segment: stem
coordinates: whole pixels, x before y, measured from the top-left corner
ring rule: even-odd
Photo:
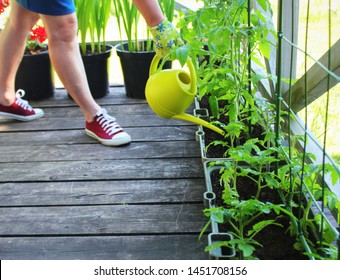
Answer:
[[[254,220],[263,214],[261,211],[260,213],[259,213],[254,216],[251,217],[253,218],[251,218],[244,223],[245,225],[245,226],[249,224]]]
[[[257,181],[257,188],[256,199],[258,199],[260,195],[261,190],[262,174],[262,165],[260,165],[259,171],[261,175],[259,175],[259,177]]]

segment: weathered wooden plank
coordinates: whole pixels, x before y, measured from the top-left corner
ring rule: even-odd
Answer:
[[[145,115],[150,115],[156,118],[160,118],[152,110],[147,104],[123,104],[121,105],[108,105],[102,106],[110,115],[115,116],[119,116],[119,118],[123,117],[127,115],[138,115],[142,117]],[[83,113],[81,112],[80,108],[76,107],[64,107],[52,108],[53,107],[44,109],[44,118],[66,118],[83,117]],[[186,112],[192,115],[194,107],[189,107]]]
[[[108,95],[102,98],[96,99],[96,102],[101,105],[114,104],[141,104],[146,103],[146,100],[140,99],[136,99],[128,98],[125,93],[125,87],[110,87]],[[55,107],[72,106],[77,107],[77,105],[72,99],[68,97],[67,92],[62,88],[60,89],[56,89],[55,93],[53,97],[48,99],[36,101],[30,101],[30,104],[37,106],[41,106],[42,108],[51,107]]]
[[[293,43],[297,45],[298,43],[299,17],[300,5],[299,1],[290,0],[282,1],[282,10],[285,11],[282,20],[282,30],[284,37]],[[289,79],[289,78],[294,79],[296,78],[297,48],[292,48],[291,44],[284,40],[282,42],[282,55],[280,63],[281,63],[281,72],[282,78]],[[289,89],[289,83],[283,81],[281,85],[283,92]],[[271,59],[277,64],[277,59],[276,55]],[[275,92],[274,87],[272,92]],[[278,74],[276,72],[272,74]],[[273,50],[276,52],[276,49]],[[276,66],[279,67],[279,65]]]
[[[136,99],[127,97],[125,92],[125,88],[121,86],[114,86],[109,88],[109,92],[105,97],[96,99],[96,102],[100,105],[104,107],[108,105],[123,105],[144,104],[148,106],[146,99]],[[50,107],[54,108],[67,107],[79,107],[72,99],[68,97],[67,92],[62,88],[54,90],[56,91],[53,97],[47,99],[35,101],[31,100],[30,103],[34,106],[38,106],[42,108],[46,108]]]
[[[95,180],[113,180],[136,179],[158,179],[181,178],[201,178],[203,174],[202,166],[200,158],[179,159],[153,159],[123,160],[106,160],[84,161],[69,161],[47,162],[11,163],[0,163],[0,182],[7,182],[58,181]]]
[[[291,108],[294,112],[298,112],[305,107],[305,90],[307,91],[308,99],[307,97],[308,105],[324,94],[328,89],[328,87],[331,88],[339,83],[334,77],[330,77],[328,85],[328,73],[315,63],[293,86],[291,90]],[[325,66],[336,75],[340,77],[340,55],[336,55],[340,53],[340,39],[320,58],[319,63]],[[290,92],[288,91],[283,94],[283,97],[289,105],[288,101]],[[330,63],[328,67],[329,53],[333,54],[332,55]],[[306,76],[307,78],[307,86],[306,83]]]
[[[108,105],[102,106],[108,113],[114,116],[137,115],[151,115],[156,116],[150,107],[146,104],[124,104],[120,105]],[[83,114],[79,107],[72,107],[67,106],[63,107],[53,107],[43,108],[44,112],[44,118],[66,118],[83,117]],[[40,104],[36,104],[41,108]]]
[[[175,158],[198,157],[200,156],[198,143],[195,141],[175,141],[173,142],[167,141],[161,142],[134,142],[127,146],[116,148],[108,147],[101,145],[88,144],[74,145],[50,145],[30,146],[29,148],[26,146],[0,146],[0,163],[11,162],[24,162],[28,161],[32,162],[43,161],[60,161],[94,160],[117,159],[166,158]]]
[[[205,188],[204,178],[200,179],[138,180],[103,181],[65,182],[36,182],[28,183],[24,182],[14,183],[4,183],[0,184],[0,206],[43,206],[90,205],[117,204],[160,203],[201,202]]]
[[[65,118],[44,118],[44,117],[28,123],[26,122],[10,121],[4,120],[0,120],[0,131],[26,131],[39,130],[37,131],[46,130],[54,130],[77,129],[84,129],[85,125],[85,121],[83,117]],[[117,121],[123,128],[130,127],[147,127],[170,126],[183,126],[194,125],[191,123],[170,119],[161,118],[155,115],[127,115],[123,116],[117,117]]]
[[[28,123],[0,121],[0,207],[0,258],[5,259],[95,259],[206,259],[207,255],[198,240],[198,235],[207,220],[203,215],[202,194],[205,190],[202,166],[195,137],[196,125],[179,121],[162,119],[153,113],[144,100],[129,99],[125,95],[124,88],[110,88],[110,94],[96,101],[115,116],[117,120],[133,138],[133,143],[125,147],[113,148],[102,146],[84,133],[84,120],[80,109],[66,94],[65,90],[58,90],[54,98],[30,103],[45,110],[44,118]]]
[[[80,144],[99,143],[92,138],[85,135],[84,129],[78,129],[76,130],[43,131],[38,132],[33,130],[32,131],[18,132],[14,131],[10,132],[0,132],[0,145],[7,146],[23,146],[46,145]],[[154,141],[190,141],[195,139],[195,132],[198,128],[195,126],[176,126],[172,127],[148,127],[147,129],[144,127],[140,127],[126,128],[125,131],[131,135],[133,142],[138,142],[145,141],[149,142]]]
[[[199,242],[197,234],[191,235],[169,235],[161,236],[157,235],[147,236],[117,236],[63,237],[42,237],[0,238],[0,259],[5,260],[87,260],[97,260],[205,260],[209,258],[207,253],[203,252],[207,242],[204,236]]]
[[[202,210],[204,209],[203,204],[181,204],[143,205],[132,205],[127,204],[123,205],[87,206],[59,207],[10,207],[0,208],[0,235],[5,237],[16,236],[43,235],[76,235],[109,234],[113,235],[118,234],[156,234],[160,233],[164,234],[177,233],[199,233],[207,221],[203,216]]]

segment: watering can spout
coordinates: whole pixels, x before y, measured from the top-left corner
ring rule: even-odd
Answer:
[[[194,123],[198,125],[201,125],[223,136],[225,135],[225,131],[210,123],[197,117],[185,113],[181,114],[175,115],[171,118],[181,120]]]

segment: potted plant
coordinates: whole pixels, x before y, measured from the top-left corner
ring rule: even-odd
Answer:
[[[6,9],[9,5],[9,0],[3,0],[1,1],[0,2],[0,15],[4,13]],[[0,33],[2,29],[2,26],[0,26]]]
[[[94,98],[99,98],[104,96],[108,93],[109,87],[108,63],[112,52],[113,46],[106,43],[105,33],[111,10],[111,0],[76,0],[75,3],[77,10],[78,29],[80,40],[80,48],[85,69],[91,93]],[[88,35],[91,40],[87,41]]]
[[[15,89],[24,89],[25,94],[23,98],[29,100],[36,100],[48,98],[53,96],[55,87],[54,86],[54,80],[53,71],[50,60],[48,51],[48,47],[45,43],[47,36],[44,26],[37,24],[31,31],[27,38],[26,46],[24,55],[17,72],[15,82]]]
[[[247,12],[248,1],[210,1],[206,0],[203,7],[194,12],[188,11],[181,21],[182,29],[182,36],[187,42],[193,55],[197,56],[201,66],[197,69],[199,105],[201,109],[208,108],[210,119],[222,127],[227,133],[229,145],[233,145],[236,138],[241,136],[245,139],[249,138],[251,133],[255,132],[259,124],[258,120],[262,118],[261,112],[258,108],[256,102],[257,83],[262,79],[269,79],[269,75],[257,75],[250,70],[252,61],[260,62],[262,57],[268,57],[268,49],[273,44],[266,39],[266,34],[273,32],[266,24],[262,25],[258,23],[266,19],[257,11],[251,10],[249,23]],[[217,138],[208,131],[204,131],[205,144],[209,145],[210,150],[219,145],[219,140],[226,140],[220,138],[212,145],[208,138],[211,134],[211,138]],[[217,157],[205,151],[207,159]]]
[[[163,13],[167,19],[171,22],[172,22],[174,18],[175,4],[175,0],[158,0],[160,7]]]
[[[4,13],[5,9],[9,6],[9,0],[2,0],[4,1],[0,1],[0,15]],[[0,30],[1,32],[1,28],[0,26]]]
[[[141,35],[138,30],[140,14],[136,7],[131,0],[120,0],[116,1],[113,1],[115,14],[117,19],[117,23],[120,33],[121,42],[115,46],[117,54],[120,59],[122,68],[126,93],[128,97],[140,99],[145,99],[145,88],[149,75],[149,70],[151,62],[155,54],[153,43],[148,30],[145,30],[146,38],[141,39]],[[163,68],[171,68],[171,62],[166,62]],[[123,33],[125,33],[127,39],[123,42]],[[174,0],[168,1],[174,4]]]
[[[323,204],[331,211],[339,211],[340,204],[335,194],[328,189],[323,190],[319,182],[323,169],[321,165],[309,164],[304,166],[305,178],[302,177],[301,160],[298,150],[292,149],[294,155],[291,160],[287,162],[286,154],[288,149],[274,148],[261,150],[256,142],[261,142],[261,145],[267,146],[264,141],[250,139],[243,145],[236,147],[230,152],[230,160],[205,162],[204,167],[207,185],[207,190],[204,196],[206,208],[205,213],[208,217],[214,233],[228,233],[232,235],[233,239],[218,245],[209,244],[208,251],[220,246],[234,247],[237,253],[238,258],[245,259],[251,258],[270,259],[306,259],[310,258],[333,259],[337,258],[337,251],[334,245],[337,237],[330,225],[321,218],[321,214],[317,213],[315,206],[320,200],[324,199]],[[335,168],[327,164],[324,171],[332,177],[333,183],[339,179],[339,175]],[[321,197],[324,190],[324,198]],[[339,223],[339,216],[336,223]],[[305,185],[302,189],[301,184]]]
[[[16,75],[15,84],[15,89],[21,89],[25,91],[24,99],[33,100],[42,99],[50,97],[54,94],[54,84],[53,73],[48,53],[48,48],[45,42],[47,38],[45,30],[40,22],[35,26],[33,27],[27,38],[25,52]],[[6,8],[10,5],[9,0],[0,1],[0,15],[4,13]]]
[[[226,134],[223,138],[209,130],[198,130],[200,138],[207,137],[203,147],[209,152],[204,151],[205,171],[207,190],[204,195],[207,215],[210,219],[204,230],[211,226],[213,234],[230,233],[233,238],[226,241],[211,244],[206,248],[210,253],[221,247],[235,249],[238,258],[249,259],[256,258],[279,259],[336,258],[337,254],[334,245],[337,239],[336,228],[326,221],[325,213],[316,211],[318,204],[322,204],[332,212],[339,213],[340,203],[332,193],[321,187],[322,178],[320,168],[310,163],[315,156],[294,148],[299,136],[286,135],[275,128],[279,128],[286,113],[281,111],[271,102],[257,96],[258,91],[257,84],[260,80],[273,78],[265,73],[254,73],[251,69],[252,62],[261,65],[263,57],[268,58],[271,47],[276,47],[265,38],[274,31],[269,29],[262,11],[253,10],[247,5],[248,1],[214,1],[204,0],[204,6],[195,12],[189,11],[181,18],[182,38],[186,41],[192,55],[198,56],[200,63],[197,73],[199,94],[197,115],[207,118],[225,130]],[[336,182],[340,173],[330,171],[332,179]],[[270,9],[268,1],[261,1],[261,7]],[[291,242],[280,248],[277,246],[287,241]],[[289,141],[289,148],[282,144]],[[303,155],[309,160],[304,162]],[[254,134],[258,127],[260,132]],[[203,108],[209,109],[206,114]],[[210,153],[213,148],[215,153]]]

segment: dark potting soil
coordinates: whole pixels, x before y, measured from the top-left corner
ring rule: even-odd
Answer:
[[[222,145],[209,145],[215,141],[222,141],[227,143],[227,146],[231,146],[231,142],[230,138],[221,135],[207,128],[203,127],[205,145],[210,147],[206,151],[206,158],[223,158],[226,151],[227,151],[227,147],[223,147]],[[240,137],[237,138],[233,144],[235,146],[244,144],[248,139],[253,138],[263,139],[263,130],[261,126],[257,124],[249,126],[249,130],[240,134]],[[201,101],[199,102],[200,108],[204,108],[208,110],[209,117],[213,115],[210,109],[207,97],[203,97]],[[220,115],[218,121],[225,124],[229,124],[229,118],[225,115]],[[223,107],[223,103],[226,101],[220,101],[219,106]],[[248,123],[244,124],[248,127]]]
[[[294,249],[294,244],[296,241],[295,237],[291,236],[288,229],[290,225],[290,218],[286,216],[277,218],[276,214],[270,213],[271,214],[261,215],[257,221],[255,219],[254,223],[258,222],[265,219],[276,219],[276,222],[283,226],[271,225],[266,227],[255,236],[255,240],[260,243],[263,247],[257,246],[254,255],[261,260],[307,260],[308,258],[299,251]],[[239,177],[237,180],[237,190],[240,196],[240,200],[246,200],[255,196],[258,187],[249,178]],[[213,191],[215,192],[216,198],[216,206],[221,206],[226,207],[222,199],[223,188],[220,184],[220,175],[218,170],[216,170],[211,172],[211,179]],[[259,200],[263,202],[269,202],[277,204],[281,204],[281,199],[276,191],[271,189],[262,189]],[[227,224],[219,224],[219,232],[229,232],[233,229]]]
[[[208,149],[206,151],[206,157],[209,158],[223,158],[227,150],[227,147],[223,147],[222,145],[210,145],[211,143],[215,141],[223,141],[228,143],[228,146],[230,146],[230,139],[225,138],[221,135],[215,132],[208,129],[204,128],[205,144],[207,146],[209,145]],[[234,146],[241,145],[245,143],[247,139],[251,138],[255,138],[262,139],[263,137],[262,132],[263,132],[262,128],[258,125],[255,125],[252,129],[252,131],[250,135],[243,133],[240,136],[234,144]]]

